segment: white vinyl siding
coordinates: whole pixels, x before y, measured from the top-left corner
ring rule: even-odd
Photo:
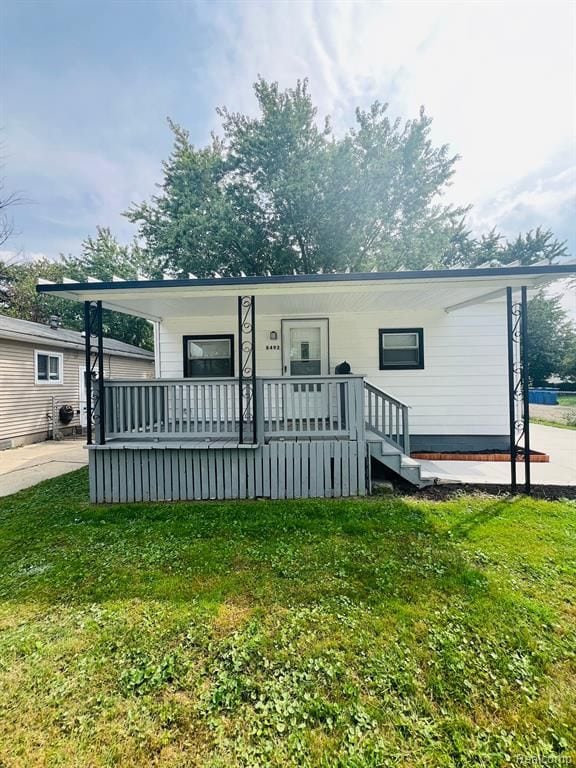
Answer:
[[[348,360],[353,373],[362,374],[379,387],[410,405],[411,431],[415,434],[453,434],[502,435],[508,433],[506,330],[505,302],[499,301],[471,306],[449,314],[439,310],[379,311],[330,313],[329,320],[330,373],[341,361]],[[162,378],[179,378],[183,376],[182,339],[184,335],[205,334],[236,334],[237,316],[222,316],[167,319],[160,324],[158,357]],[[425,369],[379,370],[379,331],[383,328],[423,328],[425,351]],[[270,331],[276,331],[280,339],[281,319],[298,319],[298,315],[265,315],[256,311],[257,374],[261,376],[282,376],[282,353],[279,341],[270,339]]]

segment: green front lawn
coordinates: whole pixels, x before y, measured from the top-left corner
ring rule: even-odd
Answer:
[[[559,393],[558,396],[558,404],[563,406],[576,407],[576,395],[563,394]]]
[[[524,764],[530,759],[557,765],[576,757],[576,503],[464,495],[447,502],[391,496],[362,500],[221,502],[92,507],[86,502],[87,476],[83,470],[0,501],[0,765],[6,768],[34,766],[212,768],[275,766],[360,768],[364,766],[495,766]]]

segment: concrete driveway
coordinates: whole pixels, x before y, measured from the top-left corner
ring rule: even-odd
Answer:
[[[532,423],[530,426],[531,448],[549,455],[550,463],[531,463],[531,480],[534,485],[576,485],[576,430],[555,428]],[[442,482],[448,482],[452,479],[462,483],[481,484],[510,484],[510,466],[508,462],[439,461],[435,459],[434,464],[442,473]],[[523,465],[518,465],[517,479],[520,483],[524,476]]]
[[[6,496],[50,478],[73,471],[87,464],[88,460],[88,453],[82,440],[66,440],[62,441],[48,441],[8,450],[0,451],[0,496]]]

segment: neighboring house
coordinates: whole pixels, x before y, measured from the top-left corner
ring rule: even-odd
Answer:
[[[84,372],[85,368],[85,341],[82,333],[59,328],[56,322],[49,326],[0,315],[0,450],[73,433],[86,425],[86,406]],[[108,379],[149,378],[154,376],[154,353],[114,340],[104,338],[104,376]]]
[[[94,501],[352,495],[369,491],[371,464],[378,462],[418,487],[434,481],[410,455],[411,451],[508,449],[511,445],[510,399],[517,381],[510,382],[508,350],[517,347],[516,315],[507,304],[508,290],[532,292],[574,272],[576,267],[538,265],[433,271],[137,281],[40,284],[37,290],[83,302],[94,328],[101,305],[148,319],[155,324],[156,380],[143,386],[130,382],[104,382],[95,390],[100,409],[90,457],[91,497]]]

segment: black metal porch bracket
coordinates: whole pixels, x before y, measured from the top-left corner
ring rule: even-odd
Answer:
[[[507,309],[508,384],[511,487],[512,492],[516,493],[518,488],[517,461],[521,448],[523,452],[524,474],[524,492],[530,495],[531,489],[529,402],[528,337],[527,323],[528,319],[527,298],[527,289],[524,285],[520,290],[520,300],[515,300],[513,288],[506,287]]]
[[[256,355],[255,332],[255,296],[238,296],[238,337],[239,359],[238,389],[239,395],[239,444],[257,444],[257,409],[256,386]]]
[[[98,427],[98,444],[105,444],[105,408],[104,375],[103,331],[102,308],[102,301],[86,301],[84,305],[85,362],[85,384],[87,431],[87,444],[91,445],[94,441],[94,435],[93,424]],[[95,379],[97,386],[92,386]]]

